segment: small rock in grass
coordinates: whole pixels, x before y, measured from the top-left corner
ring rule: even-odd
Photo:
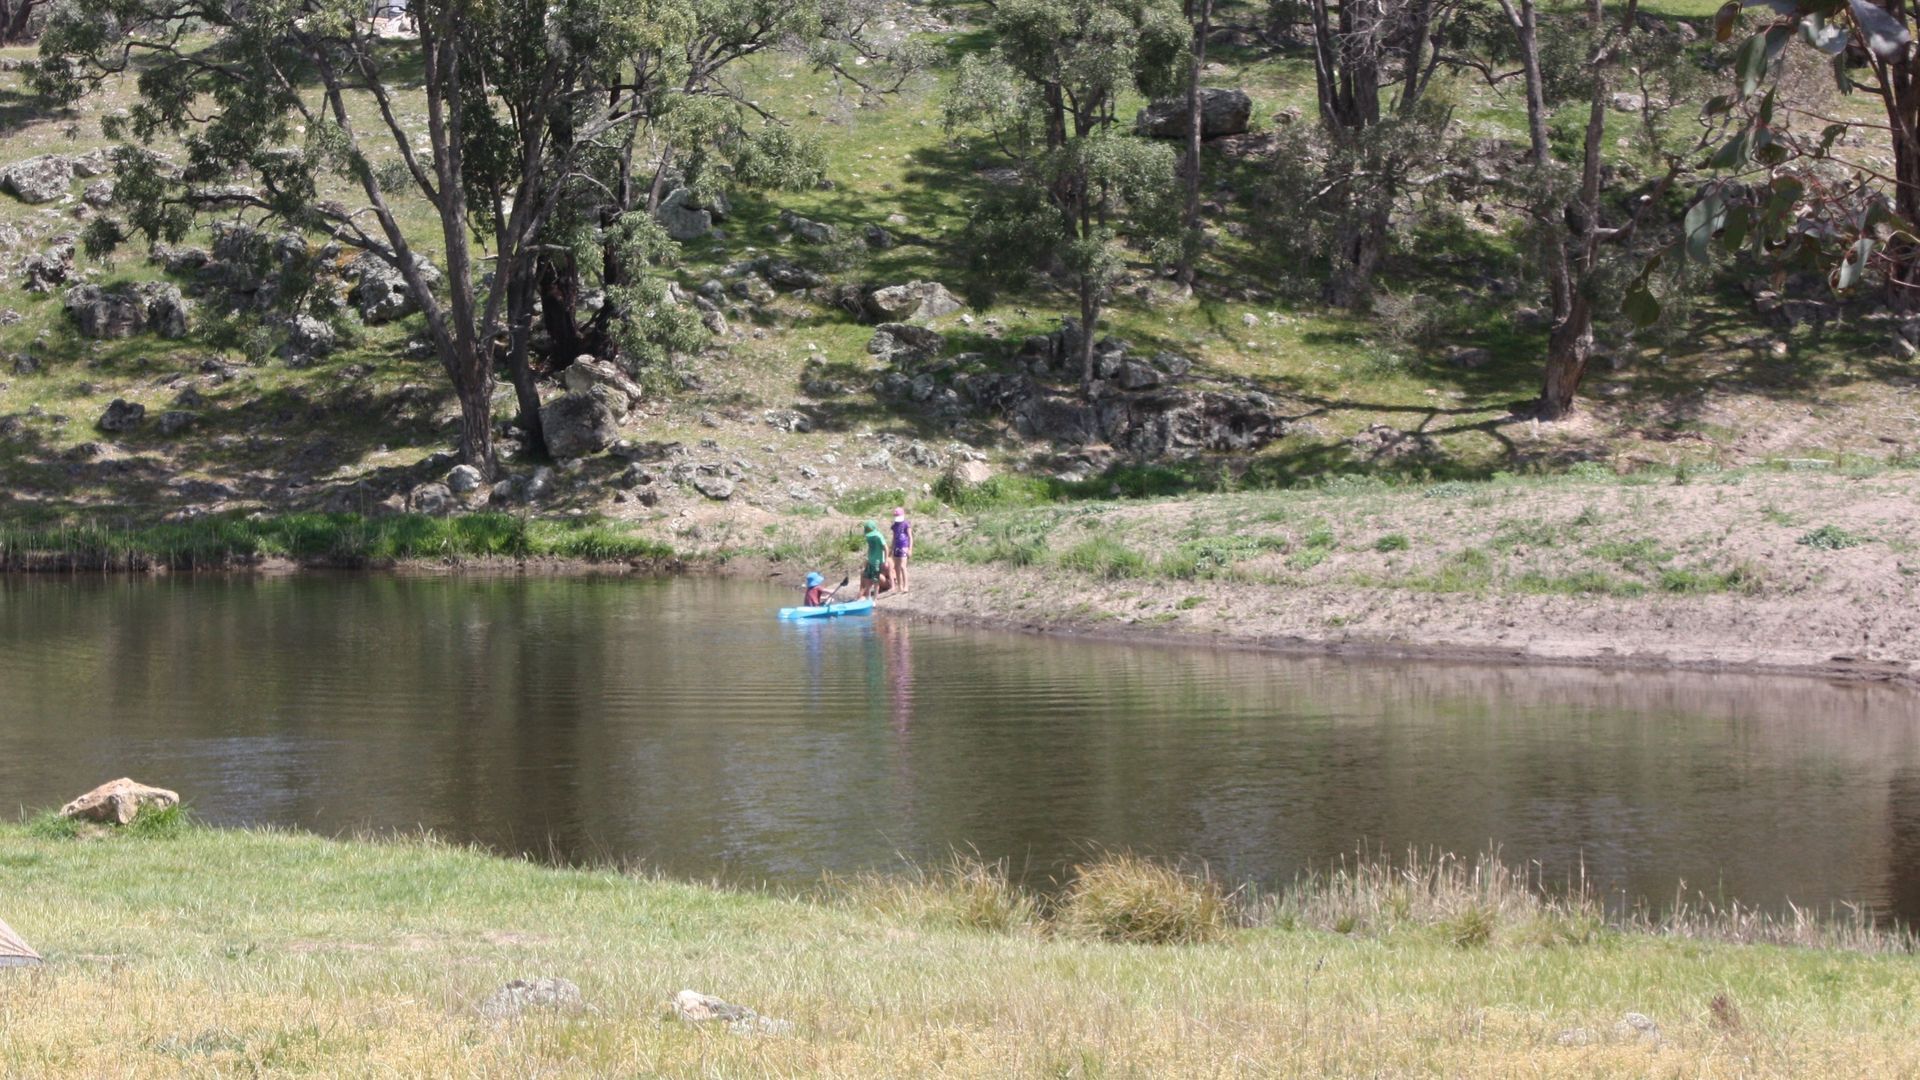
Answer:
[[[565,979],[549,976],[542,976],[530,980],[516,979],[505,984],[494,991],[476,1007],[481,1019],[496,1022],[518,1019],[529,1011],[537,1009],[569,1013],[580,1012],[584,1007],[584,1000],[579,986]]]
[[[120,778],[95,788],[64,805],[59,812],[60,818],[127,825],[144,809],[162,810],[177,805],[180,800],[176,792],[139,783],[127,778]]]
[[[1636,1012],[1627,1012],[1615,1026],[1615,1035],[1622,1039],[1629,1039],[1651,1044],[1658,1044],[1664,1041],[1661,1030],[1656,1022],[1646,1015]]]
[[[724,1024],[730,1032],[737,1034],[789,1035],[794,1031],[792,1022],[762,1016],[754,1010],[690,989],[683,989],[672,999],[671,1008],[674,1015],[683,1022],[695,1025],[718,1021]]]
[[[129,431],[136,427],[144,420],[146,411],[144,405],[115,398],[107,407],[96,423],[96,427],[103,432],[114,433]]]

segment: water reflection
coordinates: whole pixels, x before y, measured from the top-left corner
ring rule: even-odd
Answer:
[[[418,827],[557,858],[637,858],[685,875],[796,881],[968,845],[1047,877],[1094,844],[1209,860],[1222,875],[1275,883],[1362,845],[1476,850],[1492,843],[1559,878],[1580,868],[1621,895],[1668,898],[1679,882],[1763,905],[1860,899],[1920,917],[1920,713],[1909,691],[1723,676],[1474,667],[1359,665],[1228,652],[1123,647],[964,631],[879,618],[778,623],[779,591],[716,581],[342,578],[0,581],[0,797],[15,807],[48,807],[101,780],[126,773],[179,788],[216,821],[281,823],[330,831]]]

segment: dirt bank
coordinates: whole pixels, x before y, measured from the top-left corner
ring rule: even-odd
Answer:
[[[1767,671],[1920,683],[1920,505],[1911,471],[1852,478],[1748,473],[1682,483],[1539,482],[1235,496],[1006,511],[960,522],[927,522],[915,589],[883,601],[893,612],[1050,633],[1205,642],[1300,652],[1632,667]]]

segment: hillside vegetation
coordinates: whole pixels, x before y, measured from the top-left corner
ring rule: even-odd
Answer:
[[[325,316],[332,349],[307,349],[253,282],[222,277],[220,236],[241,229],[281,230],[257,204],[200,212],[181,241],[148,252],[136,235],[109,254],[78,251],[64,281],[30,292],[31,262],[123,209],[98,179],[77,178],[47,204],[0,196],[0,243],[6,246],[0,440],[7,518],[26,525],[255,511],[445,512],[462,504],[603,515],[667,534],[719,519],[752,524],[862,504],[867,493],[927,494],[956,462],[1077,482],[1150,463],[1180,477],[1167,491],[1295,486],[1347,474],[1466,480],[1592,462],[1611,471],[1903,459],[1917,433],[1914,365],[1896,351],[1898,320],[1870,297],[1837,302],[1818,281],[1789,281],[1786,301],[1748,296],[1761,269],[1721,258],[1646,331],[1606,314],[1573,417],[1544,423],[1532,415],[1549,328],[1524,222],[1493,186],[1436,182],[1403,199],[1367,310],[1333,309],[1318,299],[1325,264],[1306,246],[1282,176],[1316,114],[1310,26],[1246,4],[1216,10],[1203,83],[1250,95],[1249,131],[1204,143],[1204,233],[1190,293],[1142,251],[1132,251],[1113,285],[1101,331],[1153,387],[1111,399],[1135,415],[1117,424],[1073,412],[1075,372],[1060,358],[1036,382],[1044,404],[1025,408],[1000,381],[1034,369],[1033,336],[1053,334],[1078,310],[1064,278],[1034,275],[1017,288],[983,273],[966,231],[1011,171],[995,140],[947,121],[956,71],[988,50],[988,8],[879,9],[872,24],[933,47],[895,92],[869,94],[789,41],[745,59],[728,75],[730,91],[816,142],[825,182],[800,191],[735,186],[716,230],[680,245],[659,272],[687,305],[706,288],[720,331],[650,361],[617,352],[639,396],[608,451],[549,461],[506,437],[499,473],[473,495],[436,489],[455,460],[461,412],[417,316],[364,321],[350,299]],[[0,78],[7,157],[82,156],[111,145],[100,124],[140,103],[132,75],[112,76],[69,107],[36,94],[21,68],[36,52],[15,47]],[[1527,125],[1519,79],[1488,84],[1472,68],[1445,67],[1429,93],[1446,104],[1447,176],[1512,174]],[[66,297],[77,284],[179,286],[189,313],[181,336],[83,337]],[[941,282],[959,306],[920,322],[942,335],[933,345],[873,350],[875,314],[849,312],[845,286]],[[1647,35],[1674,40],[1697,75],[1676,116],[1718,91],[1730,46],[1714,44],[1702,8],[1681,3],[1641,7]],[[1648,168],[1635,111],[1608,110],[1607,167],[1626,177]],[[403,227],[439,262],[430,210],[401,198]],[[532,359],[546,401],[562,396],[564,357],[538,355]],[[402,126],[424,121],[418,81],[391,86]],[[97,425],[115,400],[143,406],[145,416],[109,433]],[[1198,413],[1187,434],[1151,431],[1156,414]],[[816,244],[795,233],[793,219],[832,227],[833,240]],[[515,412],[504,369],[492,395],[503,423]],[[350,102],[365,123],[378,114],[364,93]],[[407,37],[384,45],[404,72]],[[1554,123],[1582,119],[1578,101],[1562,105]],[[1122,119],[1143,102],[1130,90],[1118,98]],[[179,251],[213,251],[213,271]]]

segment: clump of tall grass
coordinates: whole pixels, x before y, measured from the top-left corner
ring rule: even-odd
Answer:
[[[955,853],[942,865],[887,874],[869,873],[847,878],[828,877],[825,884],[828,897],[897,921],[942,927],[1003,933],[1035,927],[1039,910],[1032,896],[1010,880],[1006,861],[986,861],[971,853]]]
[[[1207,873],[1193,874],[1128,853],[1114,853],[1076,868],[1073,880],[1062,895],[1053,922],[1063,934],[1119,943],[1158,945],[1203,943],[1218,939],[1235,923],[1235,899]]]
[[[1563,893],[1549,892],[1537,879],[1537,868],[1512,867],[1492,851],[1468,860],[1454,854],[1410,851],[1403,862],[1361,853],[1350,861],[1344,858],[1326,872],[1308,872],[1277,897],[1264,904],[1258,921],[1289,928],[1305,928],[1347,934],[1385,935],[1415,929],[1432,929],[1459,947],[1480,947],[1510,933],[1538,942],[1587,940],[1604,925],[1604,912],[1589,890],[1577,884]]]
[[[1143,576],[1147,568],[1147,560],[1143,554],[1110,537],[1102,535],[1088,539],[1061,553],[1058,560],[1060,567],[1105,579]]]
[[[1428,931],[1461,948],[1481,947],[1499,941],[1542,946],[1588,944],[1606,934],[1643,934],[1709,942],[1783,945],[1874,953],[1920,952],[1920,942],[1908,928],[1881,925],[1867,909],[1847,905],[1825,914],[1791,905],[1780,915],[1736,904],[1722,905],[1682,890],[1661,910],[1641,904],[1612,912],[1582,870],[1566,883],[1548,883],[1539,865],[1512,866],[1494,850],[1471,858],[1411,848],[1401,861],[1363,852],[1340,860],[1328,870],[1305,873],[1287,889],[1254,905],[1251,922],[1275,927],[1377,936]]]

